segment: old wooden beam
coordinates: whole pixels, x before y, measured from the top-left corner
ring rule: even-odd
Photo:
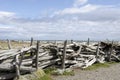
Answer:
[[[65,65],[66,55],[66,50],[67,40],[65,40],[64,45],[63,55],[62,62],[62,69],[65,69]]]
[[[13,48],[11,46],[11,41],[7,39],[8,46],[8,50],[9,49]]]
[[[31,41],[30,46],[34,45],[33,44],[33,37],[31,37]]]
[[[0,80],[12,80],[15,76],[17,74],[13,73],[5,73],[0,75]]]
[[[110,51],[108,56],[108,60],[110,63],[111,59],[111,55],[113,52],[113,42],[112,40]]]
[[[98,61],[99,55],[99,51],[100,43],[98,41],[98,45],[96,51],[96,61]]]
[[[87,45],[91,44],[90,43],[90,39],[88,37]]]
[[[14,49],[10,50],[9,49],[7,53],[7,50],[5,53],[1,54],[0,55],[0,60],[4,60],[14,56],[23,52],[29,51],[31,49],[35,47],[32,46],[27,48],[23,48],[20,50]]]
[[[15,71],[15,66],[13,64],[7,63],[5,64],[0,64],[0,71],[8,71],[12,72]],[[32,72],[36,70],[35,68],[24,66],[20,66],[20,73],[27,72]]]
[[[73,40],[71,40],[71,44],[73,44]]]
[[[19,55],[16,55],[15,58],[15,68],[16,74],[16,78],[19,79],[20,75],[20,70],[19,59]]]
[[[33,46],[33,37],[31,37],[30,47],[31,46]],[[34,54],[32,50],[30,53],[30,56],[33,56]]]
[[[38,69],[38,63],[39,59],[38,61],[39,56],[38,58],[39,50],[39,45],[40,41],[38,39],[37,43],[37,47],[35,48],[37,48],[36,53],[36,60],[35,64],[37,71]]]

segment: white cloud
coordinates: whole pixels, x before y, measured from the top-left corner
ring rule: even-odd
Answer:
[[[102,6],[88,4],[84,6],[79,8],[79,7],[66,8],[63,10],[62,10],[55,12],[55,15],[61,15],[70,14],[74,14],[87,13],[95,10],[101,7]]]
[[[33,37],[36,39],[76,39],[83,40],[88,38],[89,37],[92,39],[104,39],[108,38],[109,39],[113,39],[117,40],[120,39],[119,37],[120,31],[120,9],[116,7],[99,5],[86,4],[85,6],[79,7],[66,8],[63,10],[57,11],[55,15],[56,16],[37,19],[28,19],[17,17],[15,17],[15,13],[8,16],[6,17],[10,17],[9,19],[5,17],[1,18],[0,19],[0,24],[3,24],[1,25],[0,26],[0,34],[1,38],[8,39],[6,38],[19,39],[30,39],[28,38]],[[12,16],[14,17],[11,17]]]
[[[0,11],[0,18],[7,17],[13,17],[15,14],[16,13],[10,12]]]
[[[84,4],[88,2],[88,0],[75,0],[75,2],[73,4],[74,7],[79,7],[79,6]]]
[[[114,6],[110,5],[98,5],[86,3],[89,1],[87,0],[74,0],[73,6],[68,8],[62,9],[64,10],[59,10],[55,12],[54,13],[52,16],[52,17],[58,15],[58,16],[63,15],[71,14],[75,14],[88,13],[96,10],[100,8],[104,8],[109,7],[107,8],[112,7]]]
[[[70,19],[60,18],[55,21],[52,21],[52,18],[51,21],[42,21],[44,22],[34,20],[32,21],[25,22],[21,24],[22,23],[18,21],[20,20],[14,19],[17,21],[11,21],[9,25],[14,25],[12,26],[8,26],[8,28],[1,28],[0,30],[0,34],[1,38],[6,38],[21,39],[29,39],[30,37],[34,37],[36,39],[87,39],[89,36],[92,39],[107,39],[105,38],[117,39],[119,37],[120,31],[119,33],[120,27],[120,19],[119,19],[112,21],[108,20],[104,21],[105,20],[101,21],[97,20],[96,21],[86,20],[76,19],[72,18]],[[96,13],[95,17],[97,15]],[[6,25],[5,27],[7,27]]]

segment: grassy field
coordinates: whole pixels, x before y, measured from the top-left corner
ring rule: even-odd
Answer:
[[[107,68],[115,64],[117,64],[117,62],[107,62],[103,63],[99,63],[93,64],[93,65],[88,67],[82,70],[94,70],[99,68],[103,68],[101,67],[106,68]]]
[[[11,41],[11,47],[14,49],[20,49],[21,48],[30,46],[30,42],[17,41]],[[7,41],[0,41],[0,50],[4,50],[8,49],[8,45]]]

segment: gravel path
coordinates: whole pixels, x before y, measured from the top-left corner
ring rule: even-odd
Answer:
[[[75,71],[75,75],[73,76],[52,76],[53,78],[53,80],[120,80],[120,64],[115,64],[110,67],[108,68],[100,68],[96,70],[89,71],[85,71],[77,69]]]

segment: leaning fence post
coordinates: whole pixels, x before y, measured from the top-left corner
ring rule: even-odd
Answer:
[[[63,55],[62,62],[62,69],[65,69],[65,64],[66,54],[66,50],[67,40],[65,40],[64,45]]]
[[[11,44],[10,40],[7,39],[8,47],[10,50],[11,48]]]
[[[73,44],[73,40],[71,40],[71,44]]]
[[[98,61],[99,54],[99,50],[100,44],[98,41],[98,45],[96,51],[96,60]]]
[[[90,39],[88,37],[87,45],[91,44],[90,43]]]
[[[33,44],[33,37],[31,37],[31,41],[30,46],[34,45]]]
[[[36,54],[36,60],[35,64],[36,66],[36,70],[38,70],[38,59],[39,49],[39,45],[40,41],[38,39],[37,43],[37,47]]]
[[[108,61],[111,61],[111,55],[113,52],[113,42],[112,40],[110,51],[108,58]]]
[[[54,43],[56,47],[57,45],[57,41],[55,39]]]
[[[31,37],[30,47],[31,46],[33,45],[33,37]],[[33,52],[31,50],[30,55],[31,56],[33,56]]]

